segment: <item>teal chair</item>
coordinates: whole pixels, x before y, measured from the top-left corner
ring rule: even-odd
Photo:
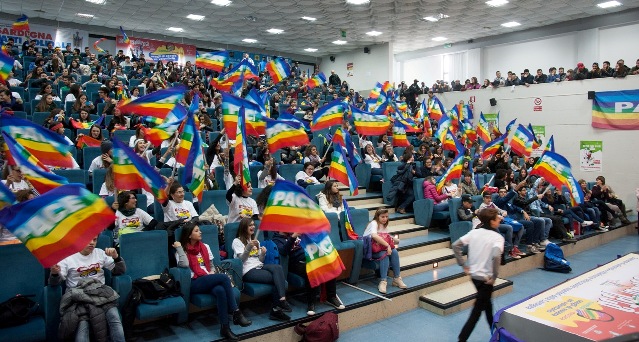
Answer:
[[[300,170],[301,172],[303,168],[303,164],[283,164],[285,165],[280,165],[278,168],[278,174],[284,178],[286,180],[293,182],[295,182],[295,176]]]
[[[97,169],[93,171],[92,179],[93,191],[94,194],[99,194],[100,192],[101,187],[105,180],[106,170],[107,169]]]
[[[353,263],[351,266],[351,272],[349,276],[349,282],[356,283],[359,276],[359,271],[361,268],[361,263],[363,255],[363,252],[357,253],[358,250],[354,241],[350,240],[346,236],[345,229],[340,228],[340,222],[336,213],[325,213],[331,227],[329,234],[328,234],[332,242],[334,247],[338,252],[353,249]],[[345,239],[342,238],[342,231],[344,231],[343,235]]]
[[[89,183],[89,176],[87,170],[77,169],[61,169],[57,170],[53,170],[54,173],[60,176],[66,177],[69,183],[79,183],[85,185]]]
[[[161,274],[165,269],[169,268],[168,251],[167,253],[168,239],[167,232],[163,230],[150,231],[131,234],[125,234],[120,237],[120,255],[125,261],[127,265],[126,274],[113,277],[113,288],[120,294],[119,307],[123,308],[129,296],[133,280],[149,276]],[[179,324],[186,322],[188,317],[187,295],[186,290],[189,286],[181,286],[181,296],[163,299],[153,303],[140,303],[136,310],[136,318],[140,320],[146,320],[175,314]],[[172,268],[168,271],[181,284],[190,284],[190,270],[181,268]]]
[[[450,240],[452,244],[453,243],[466,234],[472,230],[472,223],[468,221],[458,221],[450,224],[449,227]],[[464,248],[464,253],[467,253],[467,245]]]
[[[45,120],[50,114],[50,112],[32,112],[32,120],[35,124],[40,125],[44,125]]]
[[[342,242],[349,242],[355,247],[352,270],[348,280],[349,283],[354,284],[358,282],[363,262],[363,241],[359,239],[357,240],[353,240],[349,239],[345,224],[346,220],[346,212],[344,211],[339,214],[340,232]],[[356,225],[365,227],[368,224],[369,214],[367,209],[355,209],[351,208],[349,211],[349,216],[351,220],[351,226],[353,227]],[[362,236],[358,234],[358,236]]]
[[[261,165],[250,165],[249,168],[250,172],[251,186],[254,188],[258,188],[258,177],[257,175],[259,171],[263,170],[264,167]]]
[[[387,199],[387,196],[390,191],[392,184],[391,179],[397,172],[398,167],[403,163],[400,162],[386,162],[381,165],[382,167],[382,177],[385,181],[382,184],[382,192],[384,204],[393,204],[391,201]]]
[[[224,168],[223,166],[219,166],[214,169],[215,177],[216,180],[220,189],[227,189],[224,177]]]
[[[454,223],[460,221],[457,212],[458,209],[461,208],[461,198],[451,198],[448,200],[449,208],[449,213],[451,221],[451,223]]]
[[[116,130],[113,132],[113,136],[117,138],[121,141],[128,145],[129,141],[132,136],[135,136],[135,130]]]
[[[200,209],[200,215],[209,208],[211,204],[215,205],[215,206],[222,215],[228,215],[229,210],[229,206],[226,200],[226,190],[210,190],[202,192],[202,200],[199,207]]]
[[[325,185],[323,184],[313,184],[308,186],[307,185],[306,191],[313,200],[318,204],[318,200],[317,195],[324,189]]]
[[[83,159],[83,167],[81,167],[85,170],[88,170],[91,164],[94,159],[102,154],[101,149],[100,147],[85,147],[82,149]],[[100,187],[101,183],[97,185]]]
[[[362,161],[355,168],[355,173],[359,186],[362,186],[368,189],[370,184],[371,176],[371,168],[370,164],[367,164]]]

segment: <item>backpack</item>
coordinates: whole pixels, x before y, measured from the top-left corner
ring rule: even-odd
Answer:
[[[280,264],[280,257],[279,250],[276,244],[271,240],[266,240],[261,243],[261,246],[266,248],[266,253],[264,259],[264,264]]]
[[[0,328],[4,328],[16,326],[24,324],[28,322],[31,316],[38,308],[39,304],[24,296],[19,294],[0,304]]]
[[[149,280],[144,278],[133,280],[133,287],[137,288],[141,293],[141,301],[146,302],[151,301],[151,305],[155,301],[171,297],[181,296],[180,283],[175,281],[174,277],[165,269],[158,279]]]
[[[327,312],[307,325],[299,324],[295,326],[294,330],[298,335],[302,336],[302,342],[335,342],[339,337],[339,333],[338,316],[332,312]]]
[[[544,270],[555,272],[564,273],[568,273],[572,271],[570,264],[564,257],[563,252],[559,246],[553,243],[549,243],[546,247],[544,258]]]

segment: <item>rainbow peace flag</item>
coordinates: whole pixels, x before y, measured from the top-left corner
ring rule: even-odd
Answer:
[[[30,31],[30,29],[28,21],[28,17],[24,14],[22,14],[12,25],[12,29],[22,31]]]
[[[290,114],[285,112],[286,113],[280,113],[280,114],[277,120],[285,122],[292,125],[296,127],[304,127],[304,130],[309,131],[310,129],[310,124],[307,122],[302,121],[296,117]]]
[[[426,101],[426,99],[423,99],[418,109],[416,117],[420,122],[424,122],[426,118],[427,120],[428,118],[428,107]]]
[[[4,183],[0,182],[0,209],[7,207],[16,203],[16,199],[15,195]]]
[[[386,134],[391,123],[389,117],[383,114],[373,113],[364,111],[354,106],[351,107],[352,113],[354,126],[358,134],[369,136]]]
[[[290,65],[282,58],[278,57],[266,64],[266,69],[271,77],[271,78],[275,84],[279,83],[284,79],[290,76],[291,72]],[[295,75],[298,76],[300,75]]]
[[[498,138],[488,143],[484,146],[484,149],[481,155],[482,159],[488,159],[496,153],[499,149],[503,149],[503,148],[507,134],[503,134]]]
[[[342,127],[341,126],[336,129],[334,134],[333,135],[331,140],[334,146],[338,144],[342,146],[343,147],[347,147],[346,142]]]
[[[344,184],[349,186],[351,196],[358,195],[358,183],[354,173],[347,161],[348,160],[342,148],[339,144],[334,144],[334,150],[331,157],[331,161],[328,174],[328,177],[333,178]]]
[[[141,116],[150,116],[165,119],[170,112],[175,108],[177,103],[181,101],[184,97],[185,93],[188,89],[183,85],[178,86],[156,91],[138,98],[134,100],[119,104],[119,108],[122,113],[134,113]]]
[[[249,166],[246,141],[245,114],[245,108],[242,106],[239,111],[236,133],[234,157],[234,170],[236,175],[241,175],[240,182],[243,190],[247,190],[251,185],[250,171]]]
[[[462,104],[458,104],[454,106],[453,105],[452,111],[456,113],[459,120],[469,119],[469,120],[474,118],[472,108],[468,105]]]
[[[283,180],[276,180],[269,197],[264,212],[263,218],[260,225],[260,229],[266,231],[294,232],[306,234],[310,233],[329,232],[331,228],[328,220],[318,204],[309,196],[303,188],[289,181]],[[290,223],[295,221],[295,225]]]
[[[576,179],[571,175],[568,180],[568,186],[570,197],[571,202],[571,206],[577,206],[584,203],[584,197],[585,199],[584,193],[581,187],[578,183]]]
[[[32,155],[22,146],[15,140],[5,132],[1,132],[7,146],[10,155],[15,164],[19,167],[27,181],[41,194],[45,193],[55,188],[68,183],[67,179],[63,177],[50,172],[39,160]]]
[[[198,67],[219,72],[220,72],[226,67],[229,57],[228,51],[215,51],[217,52],[202,53],[196,52],[196,59],[195,63],[196,67]]]
[[[127,100],[129,99],[129,95],[127,90],[123,87],[125,86],[116,86],[116,99],[119,100]]]
[[[462,130],[466,145],[468,146],[476,142],[477,140],[477,133],[473,127],[471,122],[466,119],[464,119],[461,123]]]
[[[267,117],[266,106],[261,96],[258,92],[254,87],[246,96],[246,100],[258,106],[259,111],[255,111],[253,110],[246,112],[246,124],[247,134],[257,137],[261,135],[265,135],[266,124],[265,117]]]
[[[180,142],[176,156],[176,161],[184,165],[183,179],[180,180],[181,184],[186,184],[193,194],[201,201],[206,176],[204,155],[203,155],[201,138],[195,122],[195,116],[192,112],[188,114],[186,122],[183,129]]]
[[[116,138],[112,138],[113,146],[113,169],[116,188],[124,190],[143,189],[153,194],[160,204],[164,202],[168,199],[165,189],[167,183],[162,177],[148,162],[138,155],[130,148]]]
[[[82,250],[86,245],[102,231],[115,221],[115,216],[112,210],[100,196],[94,194],[79,184],[67,184],[52,190],[38,197],[0,210],[0,223],[12,232],[23,243],[45,268],[51,267],[63,259]]]
[[[8,79],[9,75],[12,71],[14,64],[14,59],[10,56],[8,54],[0,53],[0,81],[4,82]]]
[[[450,129],[452,133],[452,123],[451,119],[447,116],[442,116],[441,120],[439,121],[438,128],[434,135],[441,143],[445,140],[445,136]]]
[[[316,287],[328,281],[336,278],[341,275],[345,267],[337,251],[334,247],[330,238],[326,232],[322,232],[314,234],[301,234],[301,246],[305,253],[306,259],[306,270],[308,279],[311,287]],[[262,221],[260,227],[263,227],[265,221]]]
[[[76,147],[80,149],[84,148],[85,147],[98,147],[101,145],[101,141],[97,139],[91,137],[87,135],[83,135],[77,138],[77,140]]]
[[[55,166],[67,168],[73,168],[78,166],[69,150],[73,146],[63,138],[65,137],[32,122],[14,117],[6,114],[0,114],[0,122],[1,130],[13,138],[45,165]]]
[[[476,130],[478,138],[482,139],[484,143],[487,143],[491,141],[488,122],[486,120],[482,112],[480,115]]]
[[[256,136],[258,136],[265,133],[265,124],[262,125],[263,121],[261,113],[263,112],[260,106],[252,102],[232,94],[222,92],[222,116],[223,124],[226,130],[227,135],[231,138],[237,135],[238,119],[240,108],[244,107],[245,114],[247,121],[245,124],[246,133]]]
[[[162,142],[170,138],[172,134],[170,134],[166,131],[162,129],[156,128],[148,128],[144,126],[141,126],[141,130],[143,133],[146,140],[151,142],[154,146],[161,146]]]
[[[436,185],[437,192],[441,194],[444,186],[447,181],[450,180],[456,179],[461,177],[464,160],[463,154],[459,154],[452,162],[450,166],[437,182]]]
[[[395,122],[392,129],[393,136],[392,145],[396,147],[405,147],[410,146],[410,143],[407,138],[406,131],[406,126],[401,123],[402,122],[396,121]]]
[[[401,103],[396,103],[396,107],[399,112],[406,112],[408,111],[408,107],[406,102],[399,102]]]
[[[406,116],[401,112],[397,112],[394,117],[395,121],[400,121],[408,133],[409,132],[416,133],[421,131],[418,124],[410,117]]]
[[[378,82],[377,82],[375,87],[373,88],[369,94],[369,95],[368,99],[372,100],[376,100],[380,97],[382,86],[382,84]]]
[[[445,108],[439,99],[435,96],[433,98],[428,101],[428,112],[431,119],[439,122],[446,112]]]
[[[504,135],[507,137],[509,134],[517,119],[516,118],[512,120],[507,124]]]
[[[427,115],[423,120],[423,124],[424,132],[427,136],[432,137],[433,135],[432,127],[430,121],[430,120]]]
[[[311,123],[311,131],[315,132],[322,129],[328,128],[335,125],[341,125],[344,118],[344,114],[346,111],[344,102],[340,99],[336,99],[323,106],[313,115],[313,119]]]
[[[122,42],[125,44],[129,45],[130,44],[130,40],[123,29],[122,26],[119,26],[119,28],[123,38],[122,37]]]
[[[107,38],[101,38],[94,42],[93,47],[98,53],[106,53],[107,51],[98,46],[99,43],[103,41],[107,40]]]
[[[524,156],[528,157],[532,154],[534,136],[527,128],[520,124],[519,124],[510,142],[510,147],[513,152],[520,156]]]
[[[572,175],[570,163],[562,156],[555,152],[545,151],[533,167],[529,173],[531,175],[535,175],[543,177],[551,184],[557,188],[560,188],[564,185],[570,188],[569,179]]]
[[[248,60],[243,60],[234,67],[234,68],[227,73],[219,76],[218,81],[223,83],[227,83],[232,82],[233,84],[237,82],[242,79],[255,79],[259,80],[258,72],[256,67],[248,62]]]
[[[306,86],[310,89],[320,86],[326,83],[326,76],[321,72],[320,72],[314,76],[307,81]]]
[[[224,80],[220,77],[216,78],[212,78],[210,82],[210,85],[214,88],[221,91],[222,92],[228,92],[232,91],[232,90],[234,83],[233,81],[228,81]]]
[[[448,130],[442,143],[442,146],[443,150],[454,151],[457,155],[461,154],[463,155],[465,151],[465,148],[463,144],[454,136],[450,130]]]
[[[285,147],[296,146],[303,146],[309,144],[308,136],[301,125],[295,125],[289,122],[278,120],[266,119],[266,138],[270,154],[275,154],[277,150]]]
[[[344,227],[348,236],[349,240],[356,240],[359,238],[358,234],[354,232],[352,225],[352,221],[350,215],[350,208],[345,198],[344,200],[343,198],[344,216],[345,218],[343,224],[344,222]]]
[[[70,118],[69,121],[72,127],[76,129],[89,129],[94,125],[98,126],[99,127],[101,126],[104,119],[104,117],[100,116],[97,120],[88,122],[81,122],[77,120],[74,118]]]
[[[554,137],[552,134],[550,138],[548,141],[544,151],[548,151],[555,152]]]
[[[604,129],[633,130],[639,129],[639,113],[636,109],[639,105],[639,90],[625,90],[621,91],[614,91],[596,92],[592,105],[592,127]]]
[[[527,128],[529,132],[532,134],[533,138],[532,145],[532,149],[536,149],[540,147],[541,145],[540,140],[535,136],[535,132],[530,122]]]
[[[8,46],[9,45],[2,45],[0,49],[3,54],[10,55],[10,50]]]

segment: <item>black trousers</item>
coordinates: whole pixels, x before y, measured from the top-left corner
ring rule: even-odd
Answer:
[[[306,294],[307,304],[314,302],[316,297],[320,290],[320,286],[313,288],[310,287],[310,283],[306,271],[306,264],[302,263],[296,262],[289,260],[289,271],[302,277],[306,280],[306,284],[305,289]],[[331,298],[336,296],[336,280],[334,279],[326,282],[326,288],[327,298]]]
[[[463,327],[458,337],[460,342],[464,342],[468,339],[480,317],[482,312],[485,312],[486,318],[490,327],[492,327],[493,321],[493,316],[492,303],[491,299],[493,290],[493,285],[486,284],[484,280],[480,280],[472,279],[472,281],[477,290],[477,297],[469,318]]]

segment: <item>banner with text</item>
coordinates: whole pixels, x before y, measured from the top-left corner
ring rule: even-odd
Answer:
[[[13,21],[0,20],[0,43],[5,44],[9,38],[13,38],[16,46],[22,52],[22,44],[26,41],[32,39],[36,39],[36,47],[39,49],[46,48],[49,43],[53,43],[54,46],[63,47],[70,45],[74,48],[78,48],[82,51],[85,46],[89,46],[88,31],[65,28],[59,28],[41,25],[29,24],[30,31],[21,31],[12,29]]]
[[[592,105],[592,127],[605,129],[626,130],[635,130],[639,129],[639,89],[637,90],[609,91],[603,92],[596,92]]]
[[[129,36],[130,44],[125,44],[121,35],[116,36],[116,50],[123,50],[125,55],[136,56],[140,55],[142,52],[145,56],[148,63],[149,59],[155,62],[161,60],[164,62],[173,61],[183,66],[187,61],[194,63],[196,56],[196,47],[193,45],[182,44],[156,40],[134,37]]]

